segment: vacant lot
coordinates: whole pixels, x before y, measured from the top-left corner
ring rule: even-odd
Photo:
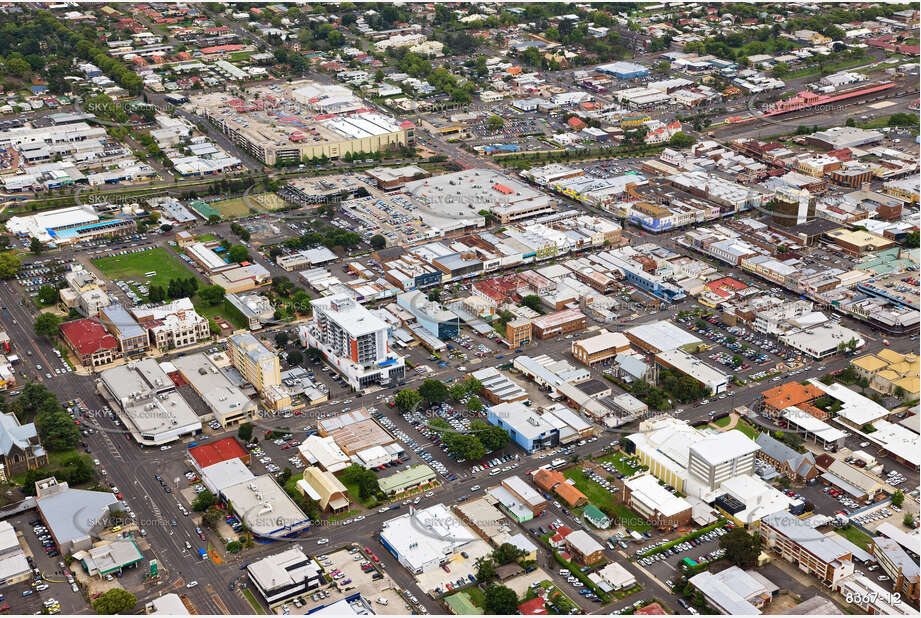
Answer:
[[[224,219],[228,219],[249,216],[251,208],[258,210],[272,211],[281,209],[289,205],[286,201],[277,196],[275,193],[266,192],[264,193],[254,194],[244,197],[233,198],[209,203],[209,206],[219,211]]]
[[[195,275],[174,256],[163,248],[155,248],[149,250],[124,255],[105,257],[93,260],[93,264],[109,279],[138,282],[149,282],[148,285],[159,285],[166,289],[170,280],[178,278],[187,278]],[[144,275],[149,272],[156,272],[149,278]]]

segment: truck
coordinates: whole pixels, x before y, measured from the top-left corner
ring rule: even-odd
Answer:
[[[635,542],[640,543],[644,541],[644,537],[641,534],[634,530],[631,530],[630,533],[631,537],[633,538]]]
[[[199,552],[200,559],[204,560],[208,558],[208,554],[204,548],[198,548],[198,554]]]

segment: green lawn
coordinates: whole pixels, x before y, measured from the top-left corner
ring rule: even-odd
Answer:
[[[474,605],[481,608],[485,606],[485,595],[479,587],[475,586],[471,586],[464,591],[470,599]]]
[[[728,426],[732,419],[728,416],[715,420],[714,422],[713,420],[713,424],[719,427],[724,427]]]
[[[360,500],[360,494],[357,483],[350,483],[342,481],[353,500],[359,503],[367,509],[374,508],[378,504],[376,499],[373,496],[369,497],[365,500]]]
[[[258,601],[253,594],[249,588],[243,588],[242,591],[243,595],[251,605],[255,614],[260,615],[265,615],[266,612]]]
[[[555,612],[547,606],[548,614],[555,615],[569,615],[570,609],[579,609],[577,605],[562,591],[558,588],[548,579],[540,583],[540,587],[547,590],[546,599],[555,606],[561,611]],[[522,603],[533,599],[537,596],[537,588],[530,588],[521,600]]]
[[[210,233],[206,233],[204,234],[198,235],[194,238],[200,242],[207,242],[219,240],[214,234]]]
[[[867,550],[871,541],[871,537],[854,526],[849,526],[845,528],[836,528],[836,532],[840,534],[853,543],[862,549]]]
[[[76,455],[88,463],[93,467],[91,455],[79,452],[75,449],[71,449],[63,451],[48,452],[48,464],[42,468],[49,472],[50,477],[54,472],[62,468],[65,461]],[[26,473],[25,472],[12,476],[11,479],[15,484],[22,485],[25,478]],[[96,480],[92,480],[87,484],[92,485]]]
[[[574,481],[576,487],[586,495],[591,503],[603,510],[610,508],[627,528],[641,533],[649,530],[651,526],[643,518],[623,504],[616,500],[614,496],[597,483],[588,479],[578,466],[563,471],[565,477]]]
[[[144,282],[148,285],[159,285],[166,289],[171,279],[194,277],[192,272],[183,265],[179,259],[165,249],[161,248],[155,248],[145,251],[118,256],[113,256],[94,259],[93,263],[107,278],[115,280],[123,280],[136,283]],[[155,272],[156,274],[149,278],[145,277],[146,272]]]

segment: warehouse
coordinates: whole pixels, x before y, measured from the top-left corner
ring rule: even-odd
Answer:
[[[435,569],[452,558],[467,546],[478,540],[476,534],[465,525],[443,504],[436,504],[427,508],[418,510],[412,509],[407,513],[385,522],[380,533],[380,542],[397,560],[403,566],[412,573],[416,574]]]
[[[648,68],[642,65],[630,62],[622,61],[597,66],[595,70],[601,73],[612,75],[620,79],[632,79],[647,76],[649,72]]]
[[[655,362],[661,368],[672,370],[690,377],[710,391],[710,395],[717,395],[723,392],[728,388],[730,376],[712,367],[695,357],[679,349],[675,349],[655,354]]]
[[[677,349],[686,346],[702,343],[700,339],[668,321],[658,321],[626,329],[624,333],[629,341],[638,348],[647,352],[659,353]]]

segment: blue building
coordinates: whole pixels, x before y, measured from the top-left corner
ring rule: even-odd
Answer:
[[[619,79],[632,79],[649,75],[649,68],[636,63],[621,61],[616,62],[596,67],[596,71],[606,74],[615,76]]]
[[[545,448],[552,448],[559,444],[559,430],[548,422],[534,410],[520,402],[508,402],[487,407],[487,422],[507,431],[512,440],[528,452],[532,452]]]
[[[445,309],[436,302],[429,301],[424,293],[417,290],[415,290],[398,295],[396,304],[414,315],[421,326],[428,332],[439,339],[444,340],[450,339],[458,335],[460,330],[460,318],[450,310]]]

